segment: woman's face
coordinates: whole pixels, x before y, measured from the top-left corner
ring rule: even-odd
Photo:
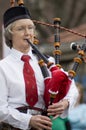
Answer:
[[[33,23],[32,20],[28,19],[20,19],[22,20],[17,20],[14,24],[12,28],[12,32],[13,32],[12,36],[12,40],[13,48],[15,48],[15,49],[20,51],[24,53],[26,52],[27,53],[29,49],[29,46],[25,39],[29,39],[33,44],[34,38],[34,28],[35,28]]]

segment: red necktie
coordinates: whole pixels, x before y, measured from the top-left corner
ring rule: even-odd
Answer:
[[[25,82],[26,92],[26,99],[27,103],[31,106],[34,106],[38,100],[38,96],[37,89],[36,81],[35,77],[34,72],[30,64],[29,65],[30,56],[26,55],[23,55],[21,58],[22,61],[24,61],[24,65],[23,72]]]

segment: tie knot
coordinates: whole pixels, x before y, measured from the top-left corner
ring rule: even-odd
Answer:
[[[28,55],[23,55],[21,58],[22,61],[27,62],[30,60],[30,56]]]

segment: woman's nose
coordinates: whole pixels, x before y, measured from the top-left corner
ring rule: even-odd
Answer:
[[[25,30],[25,35],[29,35],[30,33],[30,31],[27,27]]]

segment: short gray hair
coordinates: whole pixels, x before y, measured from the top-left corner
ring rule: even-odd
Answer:
[[[9,25],[5,28],[4,33],[6,45],[10,48],[12,48],[13,44],[12,46],[12,31],[13,23]]]

